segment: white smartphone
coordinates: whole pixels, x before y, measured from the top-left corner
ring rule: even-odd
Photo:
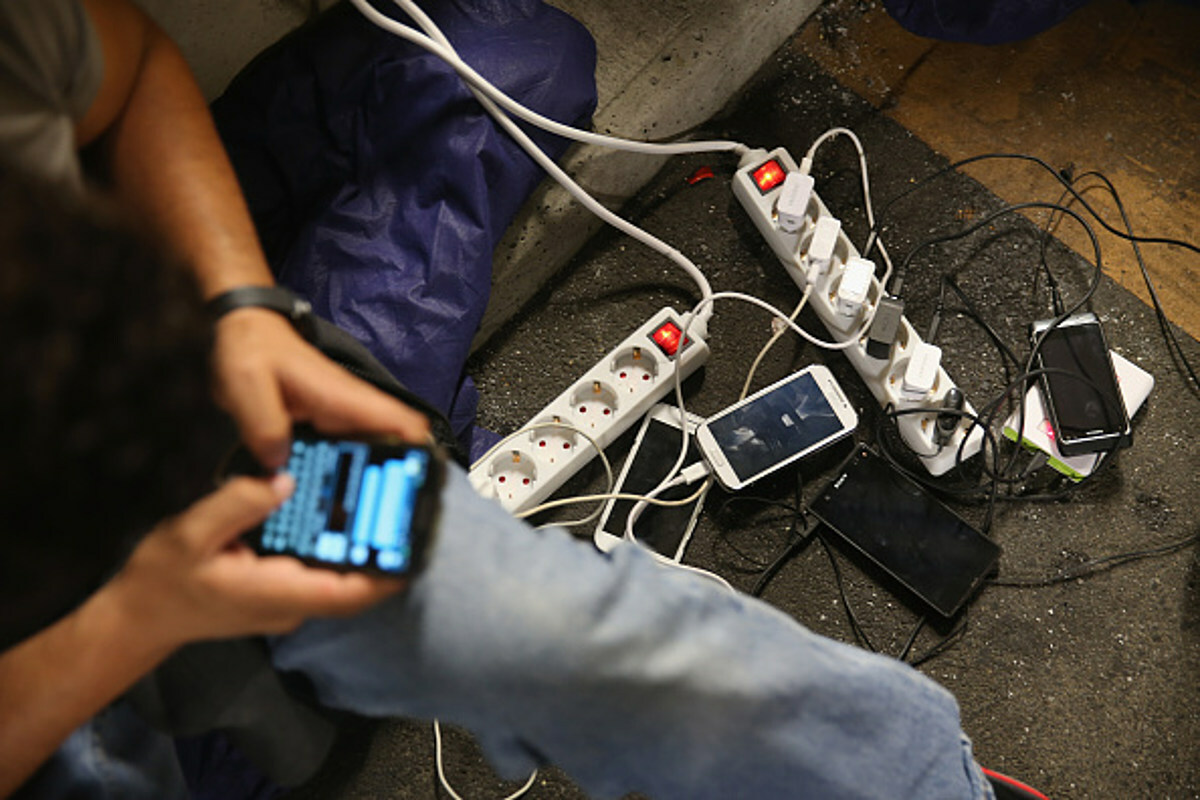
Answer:
[[[697,429],[698,446],[719,482],[728,490],[738,490],[795,461],[851,434],[858,424],[858,416],[828,368],[822,365],[814,364],[765,388],[710,418]]]
[[[645,494],[657,487],[678,458],[682,442],[680,413],[677,407],[660,402],[648,412],[641,425],[615,485],[615,492],[631,494]],[[702,497],[683,506],[647,505],[636,520],[633,531],[636,540],[664,558],[677,560],[681,558],[694,530],[702,504]],[[624,539],[627,519],[636,501],[610,499],[605,505],[594,535],[594,542],[599,549],[606,552]],[[688,413],[687,418],[689,433],[688,451],[683,468],[699,462],[702,458],[696,445],[695,431],[704,418]],[[683,499],[695,494],[698,484],[667,488],[657,496],[665,500]]]

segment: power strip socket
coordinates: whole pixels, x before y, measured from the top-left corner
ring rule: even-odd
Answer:
[[[757,151],[746,155],[733,179],[733,192],[795,283],[801,288],[807,288],[811,264],[817,263],[808,303],[836,341],[862,329],[862,323],[885,295],[879,279],[872,274],[863,302],[857,307],[846,302],[847,291],[839,292],[848,265],[852,265],[851,276],[859,275],[862,257],[839,226],[831,224],[832,215],[813,189],[800,214],[794,188],[785,199],[785,212],[781,217],[779,203],[788,175],[800,172],[797,164],[784,147],[769,152]],[[895,418],[902,437],[933,476],[949,471],[960,457],[967,459],[980,450],[984,436],[977,427],[966,437],[969,422],[966,417],[943,446],[935,441],[936,417],[947,392],[956,385],[940,364],[933,378],[914,385],[909,368],[912,357],[927,358],[931,345],[925,345],[909,321],[901,316],[897,335],[886,358],[875,358],[868,353],[865,332],[857,344],[842,350],[882,406],[904,411],[927,409],[930,413],[906,413]],[[829,238],[836,228],[836,238],[830,255]],[[974,414],[969,403],[962,410]]]
[[[523,432],[471,467],[468,478],[480,494],[497,499],[506,510],[516,514],[539,505],[597,454],[593,445],[568,425],[584,431],[603,448],[613,442],[674,388],[674,372],[677,367],[682,380],[707,361],[710,352],[706,343],[690,330],[681,346],[683,316],[670,307],[661,309],[521,428]]]

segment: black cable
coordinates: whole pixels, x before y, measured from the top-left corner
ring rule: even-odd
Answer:
[[[967,629],[969,617],[969,606],[965,606],[959,623],[939,642],[931,647],[927,651],[910,662],[911,666],[918,667],[945,653],[951,647],[964,637]]]
[[[1047,587],[1089,577],[1125,564],[1161,555],[1167,555],[1184,549],[1194,544],[1200,543],[1200,534],[1193,534],[1188,537],[1153,548],[1110,555],[1085,562],[1072,569],[1062,570],[1056,575],[1039,578],[998,578],[988,581],[990,585],[1015,588]]]
[[[1039,263],[1046,277],[1048,286],[1051,292],[1051,309],[1053,316],[1063,313],[1064,307],[1058,283],[1049,265],[1047,258],[1048,246],[1053,237],[1052,231],[1056,226],[1054,211],[1051,211],[1044,228],[1040,246]],[[1070,194],[1069,190],[1064,190],[1055,203],[1060,204],[1065,203]],[[1037,277],[1039,273],[1035,270],[1034,275],[1033,290],[1035,294],[1037,289]]]
[[[1099,178],[1110,188],[1127,229],[1125,233],[1113,227],[1087,202],[1072,184],[1080,178],[1070,178],[1038,157],[1019,153],[986,153],[952,163],[915,182],[883,205],[876,215],[876,220],[870,229],[864,252],[866,256],[874,246],[893,206],[906,197],[924,188],[934,181],[965,166],[981,161],[1009,159],[1030,162],[1042,168],[1057,180],[1087,211],[1105,230],[1135,246],[1137,259],[1161,325],[1168,342],[1168,349],[1176,359],[1182,363],[1192,381],[1192,390],[1200,394],[1200,382],[1195,373],[1170,325],[1144,263],[1138,244],[1161,244],[1180,247],[1200,254],[1200,246],[1170,237],[1147,237],[1134,235],[1126,213],[1112,182],[1098,172],[1085,173]]]
[[[1190,377],[1193,391],[1200,390],[1200,381],[1173,329],[1163,307],[1155,286],[1150,276],[1138,241],[1130,241],[1139,269],[1151,300],[1151,304],[1167,345],[1168,351],[1180,364]],[[1112,182],[1102,173],[1094,170],[1083,173],[1075,178],[1071,183],[1077,183],[1087,178],[1094,177],[1100,181],[1111,196],[1116,206],[1128,233],[1133,236],[1132,225],[1125,206]],[[1047,234],[1051,231],[1048,223]],[[1052,213],[1050,222],[1054,222]]]
[[[761,570],[771,573],[765,580],[761,577],[752,591],[753,596],[759,596],[770,579],[787,560],[799,552],[799,545],[804,544],[809,537],[803,499],[804,481],[803,474],[797,470],[792,504],[770,498],[751,495],[735,495],[727,496],[717,509],[714,515],[719,519],[733,502],[755,502],[768,506],[777,507],[788,511],[791,519],[788,543],[785,547],[783,553],[771,562],[766,564],[748,555],[730,541],[724,531],[718,534],[717,540],[721,541],[739,556]]]
[[[802,550],[812,541],[813,537],[811,533],[799,536],[789,543],[774,561],[767,565],[751,590],[750,595],[760,597],[768,584],[775,576],[782,567]]]
[[[815,536],[822,546],[829,560],[835,575],[835,580],[843,607],[855,638],[868,650],[872,652],[879,652],[873,644],[860,623],[847,594],[844,585],[842,573],[834,552],[818,526],[815,532]]]
[[[804,512],[803,491],[804,485],[803,474],[797,470],[794,491],[794,505],[789,506],[777,501],[771,503],[791,508],[793,512],[791,531],[791,540],[777,558],[766,566],[751,591],[751,596],[760,597],[767,585],[784,564],[806,547],[811,541],[812,535],[808,528],[807,516]]]
[[[999,217],[1032,208],[1054,209],[1072,217],[1084,228],[1093,246],[1095,274],[1092,282],[1085,294],[1068,313],[1074,313],[1088,301],[1098,287],[1102,273],[1102,257],[1098,239],[1090,224],[1079,214],[1067,206],[1041,201],[1029,201],[1005,206],[991,213],[964,229],[925,240],[911,248],[896,268],[891,279],[890,295],[897,298],[901,297],[903,286],[903,279],[909,264],[919,252],[931,246],[957,240],[968,236],[980,229],[991,225]]]
[[[949,276],[943,276],[940,285],[938,299],[935,305],[925,340],[931,344],[936,342],[938,333],[940,328],[941,316],[944,310],[945,298],[946,282],[950,279]]]
[[[902,661],[906,661],[909,654],[919,634],[923,629],[927,622],[927,617],[922,615],[914,628],[910,634],[903,648],[898,656],[898,660]]]
[[[750,565],[750,568],[740,567],[729,567],[743,573],[753,573],[760,572],[770,566],[770,562],[765,561],[745,551],[739,545],[735,543],[722,525],[714,540],[714,544],[719,543],[731,550],[738,558]],[[736,500],[754,501],[779,507],[788,511],[788,518],[793,518],[796,510],[789,504],[758,497],[730,498]],[[778,520],[777,516],[755,521],[759,524],[769,524]],[[719,518],[724,511],[724,507],[728,502],[715,514]]]
[[[870,231],[864,253],[868,253],[875,243],[884,221],[893,205],[909,195],[923,188],[936,179],[970,164],[986,160],[1009,159],[1031,162],[1041,167],[1058,180],[1105,230],[1125,240],[1147,244],[1163,244],[1181,247],[1200,254],[1200,246],[1188,242],[1167,237],[1142,237],[1123,232],[1111,226],[1082,197],[1073,187],[1070,180],[1043,160],[1035,156],[1017,153],[987,153],[970,157],[950,164],[915,182],[886,203],[876,215],[876,220]]]
[[[943,286],[948,286],[956,294],[963,305],[968,315],[981,327],[1002,353],[1002,362],[1004,357],[1008,359],[1016,366],[1020,366],[1021,362],[1012,350],[998,333],[986,320],[959,286],[952,276],[943,276]],[[1009,380],[1006,370],[1006,380]]]

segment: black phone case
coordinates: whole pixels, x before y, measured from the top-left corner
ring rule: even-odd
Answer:
[[[928,607],[947,619],[956,614],[995,568],[1002,549],[919,485],[887,462],[870,447],[859,446],[808,510],[844,542]]]

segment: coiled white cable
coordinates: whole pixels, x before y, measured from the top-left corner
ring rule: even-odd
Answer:
[[[821,145],[839,135],[850,138],[857,152],[859,163],[865,216],[868,223],[870,233],[863,250],[864,255],[868,252],[873,244],[877,243],[881,256],[885,262],[887,277],[893,273],[893,265],[889,254],[881,239],[875,234],[875,220],[865,151],[857,135],[848,128],[834,127],[821,134],[810,146],[801,163],[800,170],[805,175],[810,173],[815,154]],[[886,279],[880,283],[886,287]]]

